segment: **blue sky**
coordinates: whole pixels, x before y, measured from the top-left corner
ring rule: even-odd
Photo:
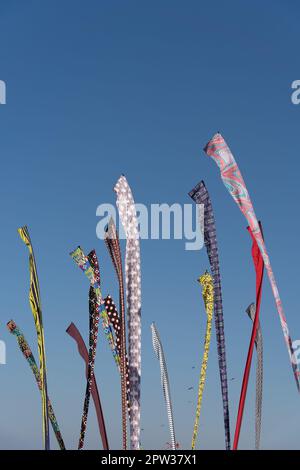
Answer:
[[[258,216],[263,222],[265,238],[293,339],[300,339],[298,290],[299,270],[299,148],[296,142],[300,119],[300,107],[291,103],[291,83],[299,78],[299,3],[295,1],[156,1],[36,1],[0,0],[0,78],[7,84],[7,104],[0,107],[1,217],[2,270],[0,296],[0,337],[7,345],[7,366],[0,365],[0,448],[42,448],[40,397],[31,373],[5,325],[13,317],[34,349],[35,343],[34,324],[28,302],[28,253],[17,233],[17,227],[27,223],[34,245],[40,279],[46,342],[49,392],[68,448],[77,447],[85,386],[83,363],[65,329],[73,320],[86,339],[88,334],[87,281],[71,260],[69,252],[79,244],[87,251],[95,247],[102,267],[104,292],[118,296],[116,280],[103,242],[96,238],[96,207],[103,202],[115,203],[113,187],[120,174],[124,173],[133,189],[136,203],[189,203],[188,191],[201,179],[205,180],[215,210],[221,265],[228,367],[229,387],[232,438],[234,431],[240,387],[251,328],[245,309],[255,298],[255,279],[251,256],[251,243],[245,220],[223,186],[216,165],[204,155],[202,148],[216,131],[221,131],[236,157],[252,198]],[[145,448],[162,448],[169,439],[167,420],[160,384],[159,368],[152,349],[150,323],[155,320],[163,342],[169,369],[178,442],[186,449],[190,446],[196,402],[196,392],[204,339],[205,317],[200,290],[195,279],[209,267],[206,252],[185,251],[184,241],[144,240],[141,245],[142,261],[143,324],[142,341],[142,443]],[[300,404],[269,283],[265,278],[261,312],[265,370],[262,435],[262,449],[299,448]],[[222,408],[217,362],[214,330],[199,430],[199,449],[224,448]],[[105,339],[101,335],[98,347],[96,372],[105,414],[111,448],[120,448],[121,442],[120,400],[119,378]],[[254,448],[255,368],[251,375],[239,448]],[[101,448],[94,410],[91,405],[85,448]]]

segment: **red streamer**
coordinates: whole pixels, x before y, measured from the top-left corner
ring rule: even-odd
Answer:
[[[257,329],[259,321],[260,306],[261,302],[262,287],[264,268],[264,262],[259,247],[250,227],[247,227],[252,239],[252,256],[256,274],[256,310],[248,352],[244,373],[240,397],[238,412],[235,431],[234,441],[232,450],[237,450],[239,439],[243,416],[245,402],[246,398],[251,365]],[[260,230],[263,235],[261,222],[259,222]]]
[[[91,391],[92,396],[94,403],[97,417],[99,429],[104,450],[109,450],[109,446],[108,441],[105,424],[101,403],[97,385],[95,375],[94,375],[92,380]],[[71,323],[67,329],[66,332],[76,341],[78,349],[80,355],[83,359],[85,363],[86,369],[86,376],[88,379],[88,374],[89,356],[87,348],[81,335],[74,323]]]

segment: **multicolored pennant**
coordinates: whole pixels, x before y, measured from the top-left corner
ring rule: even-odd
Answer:
[[[23,334],[19,328],[13,320],[11,320],[7,323],[7,327],[10,333],[16,337],[19,347],[30,367],[33,373],[37,383],[40,392],[42,392],[42,382],[39,370],[32,352],[30,347],[27,342]],[[50,399],[48,397],[48,412],[49,418],[59,446],[61,450],[65,450],[64,442],[54,412]]]
[[[275,300],[280,321],[294,376],[298,391],[300,391],[300,386],[299,379],[300,373],[296,359],[294,354],[294,350],[281,300],[270,261],[263,238],[254,210],[249,194],[238,166],[230,150],[221,134],[217,133],[209,142],[206,146],[204,150],[208,156],[212,157],[219,167],[224,184],[246,218],[260,250],[263,258],[264,263],[269,279]]]
[[[89,406],[92,385],[94,377],[94,368],[98,335],[99,319],[101,312],[104,308],[102,301],[100,286],[100,274],[97,257],[94,251],[91,252],[87,258],[79,246],[77,249],[70,253],[71,256],[79,267],[85,274],[90,281],[89,302],[90,321],[89,348],[89,358],[87,378],[87,383],[82,417],[80,435],[78,446],[78,450],[82,449],[84,444]]]
[[[117,342],[120,359],[121,389],[122,419],[122,428],[123,450],[127,450],[127,417],[126,408],[130,410],[129,402],[131,396],[128,396],[128,385],[127,383],[129,379],[128,372],[128,359],[126,359],[126,332],[125,307],[123,273],[121,252],[118,234],[113,219],[110,219],[105,231],[105,243],[109,253],[117,276],[119,287],[120,322],[116,329],[115,326],[118,318],[117,311],[110,318],[114,327],[117,338]],[[109,315],[114,306],[109,305],[109,298],[106,302],[107,312]]]

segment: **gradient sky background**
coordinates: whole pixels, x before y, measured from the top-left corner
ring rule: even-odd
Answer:
[[[299,291],[299,146],[295,141],[299,131],[300,107],[291,103],[291,83],[299,77],[299,1],[155,1],[12,0],[0,2],[0,78],[7,83],[7,104],[0,107],[1,199],[1,245],[2,257],[0,309],[0,338],[7,344],[7,365],[0,365],[0,449],[42,448],[40,397],[32,373],[5,327],[8,319],[15,319],[35,351],[36,339],[33,319],[28,302],[28,251],[16,232],[19,225],[28,224],[34,246],[40,279],[46,342],[49,391],[67,448],[77,448],[85,387],[83,363],[72,340],[64,331],[72,320],[87,340],[88,330],[88,283],[68,255],[79,243],[87,251],[95,246],[102,266],[104,292],[118,294],[116,281],[104,243],[96,238],[96,207],[103,202],[115,203],[113,187],[120,174],[125,173],[138,203],[189,203],[188,191],[203,178],[211,195],[216,218],[222,275],[228,370],[230,403],[232,439],[243,371],[251,329],[245,309],[255,296],[255,279],[246,222],[223,185],[217,167],[201,150],[216,131],[221,131],[235,155],[264,228],[265,237],[293,339],[300,339]],[[169,369],[178,442],[187,449],[191,440],[206,319],[197,278],[208,266],[206,251],[185,251],[183,241],[142,241],[142,273],[143,317],[142,348],[142,447],[162,449],[170,439],[160,383],[159,366],[152,349],[150,323],[155,320],[162,339]],[[300,404],[269,283],[265,278],[261,315],[264,343],[265,374],[261,448],[300,449]],[[213,333],[199,434],[200,449],[224,448],[223,420],[215,337]],[[102,333],[98,346],[96,371],[112,449],[121,447],[120,392],[118,373]],[[253,366],[239,448],[254,448],[255,370]],[[85,448],[101,448],[94,409],[91,404]],[[55,437],[51,434],[52,447],[56,448]]]

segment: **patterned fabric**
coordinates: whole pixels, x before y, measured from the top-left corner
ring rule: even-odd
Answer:
[[[261,252],[268,275],[276,304],[284,337],[288,351],[298,391],[300,391],[299,377],[300,373],[294,357],[294,352],[291,338],[289,332],[287,323],[270,261],[259,225],[257,220],[251,200],[242,176],[235,160],[230,150],[221,134],[216,134],[207,145],[204,149],[208,156],[212,157],[219,167],[221,172],[222,179],[225,185],[247,220]]]
[[[90,331],[89,338],[89,359],[87,377],[87,383],[82,418],[80,436],[78,446],[78,450],[83,448],[85,436],[89,406],[92,385],[94,378],[94,366],[98,336],[99,318],[100,314],[104,308],[102,301],[100,286],[100,275],[97,257],[94,251],[93,251],[86,257],[79,246],[77,249],[70,253],[71,256],[82,271],[85,273],[91,284],[89,294]]]
[[[260,445],[261,428],[262,406],[263,380],[263,342],[261,329],[259,321],[258,324],[255,341],[257,356],[256,379],[256,392],[255,415],[255,449],[259,451]],[[256,310],[255,304],[253,303],[247,308],[246,312],[251,320],[254,321]]]
[[[205,383],[209,352],[211,337],[212,322],[214,306],[214,296],[213,279],[211,275],[207,272],[198,279],[202,287],[202,294],[204,302],[207,319],[205,339],[204,350],[201,369],[198,392],[198,396],[196,414],[193,433],[192,439],[192,443],[191,447],[194,451],[197,437],[199,421],[201,409],[203,394],[204,387]]]
[[[126,236],[125,274],[126,278],[126,293],[128,322],[129,338],[128,347],[129,369],[130,393],[130,433],[131,449],[135,450],[139,449],[140,439],[140,391],[141,369],[141,279],[140,256],[140,249],[138,225],[134,201],[131,190],[125,177],[122,175],[117,182],[114,189],[117,196],[117,205],[120,217]]]
[[[30,286],[29,297],[30,305],[34,319],[37,336],[39,359],[39,364],[41,383],[42,410],[43,424],[43,430],[44,446],[45,450],[49,450],[50,448],[49,426],[48,403],[47,387],[46,368],[46,362],[45,349],[44,334],[41,305],[39,284],[34,254],[29,232],[27,226],[25,226],[18,229],[19,234],[22,240],[26,245],[29,251]]]
[[[114,301],[109,294],[104,300],[105,307],[109,318],[109,320],[112,325],[114,329],[116,340],[117,348],[120,356],[121,356],[122,344],[121,326],[120,325],[121,322]],[[128,414],[130,414],[130,403],[129,398],[130,398],[129,375],[129,366],[128,359],[125,348],[126,371],[126,393]]]
[[[39,370],[34,357],[30,348],[23,334],[19,328],[13,320],[11,320],[7,323],[7,327],[10,333],[12,333],[16,338],[18,342],[20,349],[28,363],[33,373],[37,383],[40,392],[42,392],[42,382]],[[65,446],[54,412],[50,399],[48,397],[48,413],[50,421],[58,443],[61,450],[65,450]]]
[[[216,231],[214,215],[212,206],[208,191],[203,181],[201,180],[189,194],[192,199],[198,204],[204,204],[204,223],[200,224],[202,228],[204,224],[204,239],[213,278],[214,288],[214,313],[217,345],[219,369],[220,376],[222,397],[225,435],[225,445],[227,450],[230,450],[230,431],[229,408],[228,391],[227,370],[225,344],[224,321],[223,317],[222,294],[220,270]]]
[[[99,392],[98,389],[95,374],[93,374],[93,378],[91,388],[91,392],[95,407],[98,423],[99,430],[104,450],[109,450],[108,438],[107,437],[105,422],[102,409]],[[83,359],[85,363],[86,369],[86,377],[88,380],[89,356],[88,351],[81,335],[76,326],[72,322],[67,329],[66,332],[76,341],[79,353]]]
[[[152,336],[152,340],[154,351],[158,359],[160,364],[161,382],[166,405],[170,432],[171,438],[171,446],[172,450],[177,450],[174,425],[172,405],[167,367],[166,363],[163,349],[159,334],[156,327],[153,322],[151,325]]]
[[[252,241],[252,256],[256,274],[256,311],[253,323],[252,331],[244,373],[240,397],[237,420],[234,441],[233,449],[237,450],[240,432],[243,416],[244,407],[246,398],[248,384],[254,347],[258,330],[260,309],[263,278],[264,268],[264,264],[262,256],[255,238],[249,226],[248,228]],[[259,221],[259,226],[262,234],[262,227]]]
[[[121,390],[122,418],[122,428],[123,450],[127,450],[127,421],[126,406],[130,408],[128,401],[130,397],[128,397],[128,360],[126,357],[126,333],[125,310],[124,290],[123,273],[121,252],[118,234],[113,219],[110,220],[105,232],[105,243],[110,255],[117,276],[119,287],[120,322],[117,328],[115,327],[116,323],[112,323],[114,327],[117,338],[118,351],[120,358]],[[106,301],[106,306],[108,309],[108,315],[111,310]],[[112,318],[110,315],[110,320],[116,319],[118,318],[117,314]]]

